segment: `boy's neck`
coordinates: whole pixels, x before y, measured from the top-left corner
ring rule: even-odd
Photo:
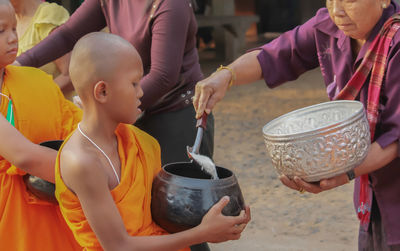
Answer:
[[[81,123],[80,121],[81,129],[93,140],[100,142],[109,143],[116,141],[115,131],[118,125],[119,124],[101,117],[104,117],[95,112],[85,113],[85,110],[84,113]]]

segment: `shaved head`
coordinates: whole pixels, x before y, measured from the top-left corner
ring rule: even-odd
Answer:
[[[135,68],[130,70],[142,71],[142,64],[140,56],[134,47],[129,42],[118,36],[113,34],[102,32],[96,32],[83,36],[76,44],[72,52],[69,71],[72,82],[76,91],[84,103],[87,98],[91,96],[92,91],[95,84],[100,81],[111,83],[118,73],[118,70],[125,66],[127,62]]]

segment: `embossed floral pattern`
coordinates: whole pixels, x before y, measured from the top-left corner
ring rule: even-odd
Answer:
[[[265,144],[274,166],[279,174],[284,174],[290,178],[297,176],[309,182],[319,181],[324,178],[329,178],[345,172],[355,167],[366,157],[370,143],[370,136],[368,123],[364,112],[361,106],[358,112],[357,116],[352,116],[356,111],[349,109],[340,109],[320,111],[300,116],[295,116],[295,119],[285,119],[285,123],[280,124],[271,130],[276,134],[272,136],[264,132]],[[350,121],[345,119],[351,117]],[[278,136],[283,133],[282,137]]]

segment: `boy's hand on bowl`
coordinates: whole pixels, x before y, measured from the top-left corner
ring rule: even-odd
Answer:
[[[240,215],[236,216],[226,216],[221,213],[223,209],[229,202],[229,196],[224,196],[220,201],[213,206],[203,218],[201,223],[198,227],[201,229],[204,234],[204,238],[206,242],[217,243],[226,241],[231,240],[236,240],[240,238],[242,232],[245,228],[247,224],[251,219],[250,209],[247,205],[245,209],[241,211]]]
[[[320,181],[311,183],[305,181],[298,177],[294,177],[293,179],[289,179],[287,176],[283,175],[280,176],[280,179],[283,184],[288,187],[294,190],[301,192],[301,193],[305,191],[311,193],[317,194],[324,191],[332,189],[345,184],[349,182],[349,180],[346,174],[345,173],[328,179],[324,179]]]

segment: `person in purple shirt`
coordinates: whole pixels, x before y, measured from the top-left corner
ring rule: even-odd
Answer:
[[[131,43],[138,51],[143,61],[144,75],[140,83],[144,93],[141,108],[144,112],[135,125],[156,138],[160,142],[162,160],[163,164],[188,160],[186,148],[194,143],[196,132],[195,110],[192,105],[195,84],[203,78],[199,63],[196,42],[197,25],[193,10],[192,0],[85,0],[65,24],[61,26],[35,47],[16,59],[20,65],[39,67],[71,51],[78,39],[90,32],[99,31],[108,26],[110,32],[122,37]],[[200,150],[201,154],[212,157],[213,151],[213,117],[211,116],[208,121]]]
[[[203,112],[210,113],[216,103],[222,99],[232,83],[236,85],[248,84],[263,78],[269,88],[273,88],[283,83],[296,79],[303,73],[316,67],[320,67],[325,83],[329,98],[334,99],[349,81],[362,61],[373,40],[377,37],[384,23],[394,14],[400,11],[400,7],[396,2],[388,0],[326,0],[326,7],[319,10],[316,15],[304,24],[285,33],[273,41],[261,47],[244,54],[227,67],[219,70],[208,78],[199,82],[196,86],[194,102],[197,117],[201,116]],[[285,176],[279,177],[284,185],[296,190],[317,193],[337,187],[349,182],[353,178],[368,174],[373,197],[369,224],[360,225],[359,238],[359,250],[400,250],[400,155],[398,146],[400,126],[400,34],[398,31],[392,39],[387,57],[387,63],[380,93],[379,115],[375,135],[366,159],[350,173],[323,180],[316,184],[307,183],[296,177],[292,181]],[[357,100],[367,104],[369,82],[368,79],[360,91]],[[359,187],[359,178],[356,178],[354,196],[357,203],[360,192]]]

